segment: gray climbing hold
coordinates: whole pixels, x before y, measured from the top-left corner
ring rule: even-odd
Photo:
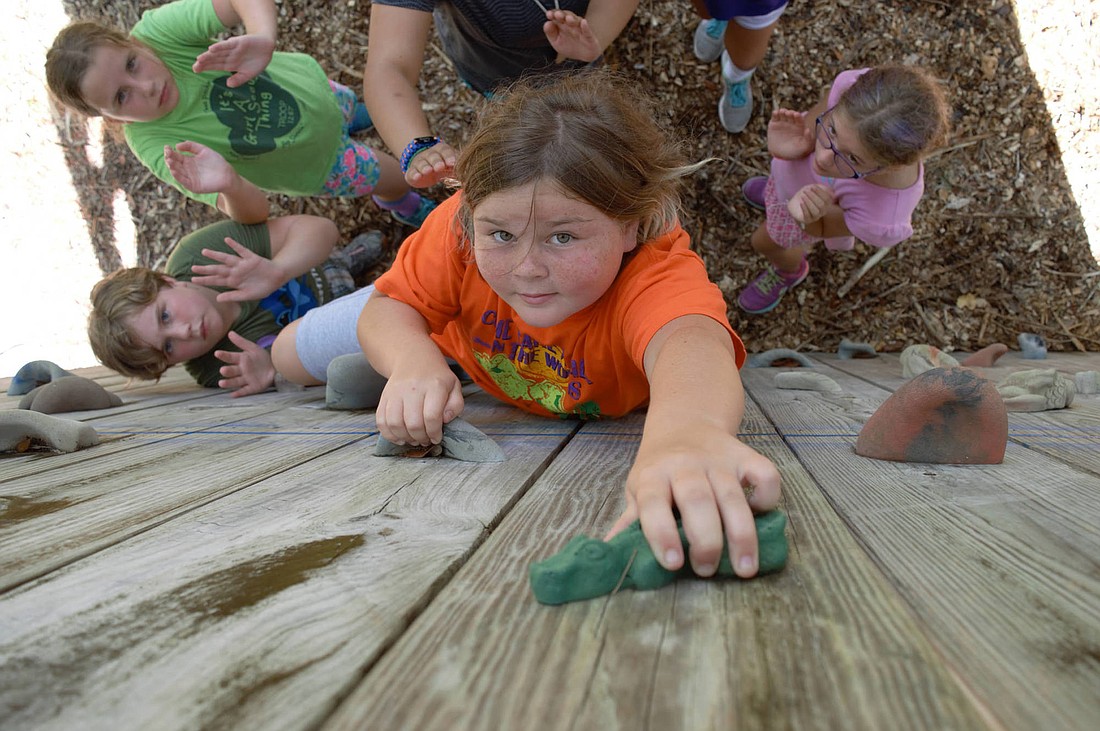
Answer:
[[[874,347],[867,343],[855,342],[845,338],[840,341],[837,352],[839,359],[868,358],[872,358],[879,357]]]
[[[1100,372],[1094,370],[1075,372],[1074,378],[1077,394],[1095,394],[1100,392]]]
[[[1008,411],[1026,411],[1030,412],[1066,408],[1072,404],[1076,392],[1075,381],[1061,374],[1056,369],[1033,369],[1012,373],[1005,377],[996,387],[1003,399]]]
[[[87,378],[71,375],[60,377],[25,394],[17,407],[46,414],[103,409],[120,406],[123,402],[119,396],[106,390],[103,386]]]
[[[911,378],[934,368],[947,367],[954,367],[959,365],[958,361],[952,356],[929,344],[918,344],[908,346],[903,350],[899,357],[902,367],[902,373],[905,378]]]
[[[788,367],[787,361],[794,361],[789,367],[813,367],[813,362],[805,355],[796,351],[784,348],[770,350],[750,356],[746,366],[751,368],[764,367]]]
[[[1021,357],[1025,359],[1045,359],[1047,356],[1047,350],[1045,341],[1041,336],[1031,333],[1021,333],[1016,337],[1021,351]]]
[[[777,374],[774,381],[777,388],[783,389],[819,391],[825,393],[842,393],[842,388],[831,378],[821,373],[813,372],[785,371]]]
[[[21,367],[12,379],[7,390],[7,395],[23,395],[40,386],[60,377],[74,375],[53,362],[44,360],[36,360],[28,363]]]
[[[376,408],[387,380],[375,371],[362,353],[353,353],[336,357],[329,364],[326,374],[326,408],[337,410],[355,410]]]
[[[26,451],[37,443],[46,445],[59,452],[70,452],[99,443],[98,433],[92,426],[78,421],[51,416],[34,411],[20,410],[2,410],[0,414],[0,451],[7,452],[15,451],[22,452]]]
[[[375,456],[401,456],[428,457],[443,456],[462,461],[475,462],[504,462],[507,457],[497,443],[478,429],[461,418],[456,418],[443,426],[443,436],[441,444],[424,447],[393,444],[380,435],[376,445]]]

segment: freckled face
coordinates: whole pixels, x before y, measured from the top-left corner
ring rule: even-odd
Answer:
[[[611,286],[619,272],[624,255],[636,247],[637,223],[622,224],[584,202],[566,196],[553,181],[543,180],[490,195],[473,211],[474,253],[478,269],[492,289],[512,307],[524,322],[535,327],[552,327],[597,301]]]
[[[104,45],[92,51],[92,61],[80,83],[80,90],[84,100],[105,117],[125,122],[143,122],[156,120],[171,112],[179,101],[179,91],[172,75],[160,59],[148,49],[141,47],[119,47]]]
[[[233,319],[231,310],[237,305],[225,305],[216,301],[216,291],[198,285],[172,280],[172,284],[160,290],[155,300],[130,318],[126,324],[139,342],[146,346],[164,353],[169,363],[174,365],[200,356],[212,350],[227,334]]]

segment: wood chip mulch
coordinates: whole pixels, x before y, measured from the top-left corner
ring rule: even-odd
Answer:
[[[910,0],[870,4],[856,0],[793,0],[752,83],[757,112],[747,131],[735,137],[722,130],[715,111],[720,93],[718,64],[697,62],[690,47],[697,19],[687,0],[647,0],[607,56],[609,66],[634,77],[667,111],[667,120],[694,156],[718,158],[690,180],[683,221],[712,276],[728,297],[731,320],[752,352],[778,347],[834,352],[841,337],[872,344],[879,351],[897,351],[912,343],[929,343],[945,349],[975,350],[994,341],[1015,347],[1018,332],[1040,333],[1052,350],[1100,351],[1100,280],[1039,87],[1029,69],[1009,0]],[[769,314],[749,317],[733,304],[737,293],[761,268],[747,241],[760,216],[741,200],[740,183],[749,176],[766,173],[765,129],[769,110],[781,106],[803,110],[815,102],[838,71],[888,62],[922,64],[946,85],[954,113],[952,139],[926,163],[926,196],[916,212],[914,237],[891,250],[857,279],[856,275],[877,250],[859,243],[853,252],[812,252],[810,277]],[[121,264],[114,242],[111,199],[116,189],[124,190],[133,212],[141,264],[156,265],[183,234],[219,218],[217,211],[189,201],[148,174],[120,140],[104,132],[104,166],[92,165],[84,146],[88,134],[82,118],[57,113],[66,155],[101,266],[106,273]],[[284,0],[280,3],[280,49],[312,53],[335,81],[359,90],[367,40],[369,1]],[[460,145],[484,101],[461,84],[436,44],[432,46],[422,76],[422,99],[437,132]],[[408,231],[366,200],[293,199],[272,195],[272,214],[311,213],[336,220],[346,241],[363,230],[378,229],[385,233],[391,256]],[[146,0],[63,0],[70,18],[98,20],[128,29],[151,4]]]

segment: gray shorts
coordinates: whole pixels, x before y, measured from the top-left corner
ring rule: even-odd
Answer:
[[[307,312],[299,322],[295,339],[295,346],[300,362],[313,377],[322,382],[327,381],[327,367],[332,360],[341,355],[362,352],[357,337],[357,321],[362,310],[374,289],[374,285],[369,285]]]

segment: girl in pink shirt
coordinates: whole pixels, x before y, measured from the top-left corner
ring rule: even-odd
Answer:
[[[740,307],[751,314],[771,311],[787,291],[805,279],[808,273],[807,250],[822,239],[830,250],[850,250],[856,238],[876,247],[891,247],[912,236],[911,216],[924,192],[922,160],[946,140],[949,110],[939,83],[927,72],[917,67],[898,65],[846,71],[837,76],[823,101],[807,112],[779,109],[773,113],[768,129],[768,150],[772,154],[771,177],[753,177],[742,186],[749,204],[766,211],[767,217],[752,234],[751,246],[768,260],[768,265],[737,298]]]

